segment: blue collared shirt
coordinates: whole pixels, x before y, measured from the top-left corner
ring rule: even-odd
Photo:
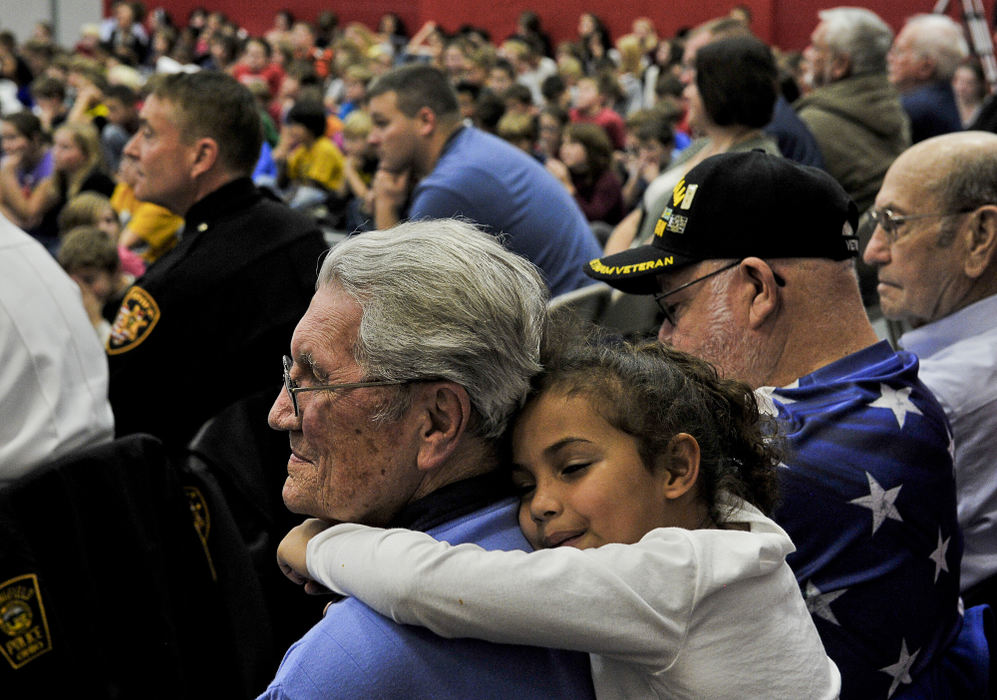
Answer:
[[[994,457],[992,438],[997,430],[997,296],[993,295],[934,322],[904,334],[899,344],[920,357],[920,379],[932,390],[950,421],[955,443],[955,463],[959,522],[963,529],[965,545],[961,571],[962,590],[997,572],[997,462]]]

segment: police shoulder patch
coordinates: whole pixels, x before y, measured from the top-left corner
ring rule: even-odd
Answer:
[[[139,346],[150,334],[160,319],[160,308],[150,293],[134,284],[128,291],[123,301],[113,324],[106,348],[108,355],[114,355],[126,352]]]
[[[14,670],[19,668],[52,649],[51,638],[36,574],[24,574],[0,583],[0,652]]]
[[[184,490],[188,499],[193,525],[204,552],[213,581],[217,581],[217,574],[210,551],[209,541],[211,526],[210,511],[207,502],[202,493],[196,486],[184,486]]]

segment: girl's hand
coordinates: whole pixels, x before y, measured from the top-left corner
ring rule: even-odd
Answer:
[[[328,592],[324,587],[310,579],[306,563],[306,550],[309,540],[332,525],[315,517],[305,521],[291,530],[283,539],[278,547],[277,554],[278,565],[284,575],[298,585],[304,585],[306,593],[313,594]]]

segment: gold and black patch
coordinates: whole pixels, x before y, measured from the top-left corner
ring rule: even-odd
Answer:
[[[109,355],[124,353],[137,347],[148,337],[160,319],[160,310],[154,298],[148,292],[134,284],[128,291],[117,314],[105,349]]]
[[[202,493],[197,487],[185,486],[184,490],[187,496],[191,513],[192,521],[195,530],[202,545],[213,580],[217,582],[217,575],[210,552],[208,540],[211,526],[210,513],[207,503]]]
[[[49,629],[36,574],[25,574],[0,583],[0,652],[14,670],[18,669],[51,649],[52,645]]]

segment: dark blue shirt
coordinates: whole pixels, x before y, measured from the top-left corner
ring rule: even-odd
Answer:
[[[937,82],[901,95],[901,103],[910,118],[912,143],[916,143],[931,137],[962,130],[962,124],[951,85],[947,82]]]

